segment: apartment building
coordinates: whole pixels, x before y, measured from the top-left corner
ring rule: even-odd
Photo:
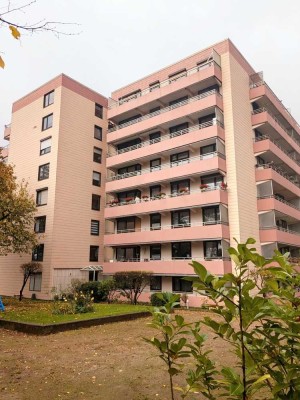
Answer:
[[[37,207],[34,229],[38,236],[39,244],[31,256],[15,254],[0,258],[0,293],[4,295],[14,295],[19,292],[22,282],[22,277],[19,266],[23,263],[33,260],[42,263],[42,273],[32,276],[23,294],[29,298],[33,293],[38,298],[50,298],[52,287],[63,288],[75,278],[94,281],[102,270],[103,254],[104,212],[105,197],[104,186],[106,171],[105,167],[107,120],[107,99],[101,95],[68,77],[62,74],[13,104],[11,124],[5,127],[5,139],[9,140],[9,149],[7,161],[15,166],[15,172],[18,179],[25,179],[29,184],[29,189],[34,197]]]
[[[17,176],[26,179],[37,199],[38,209],[36,227],[41,245],[34,258],[43,262],[42,279],[37,277],[40,292],[33,292],[35,277],[27,289],[27,297],[32,293],[49,299],[51,286],[64,287],[74,278],[89,279],[104,279],[118,271],[147,270],[153,273],[150,287],[142,294],[141,300],[148,300],[152,292],[163,291],[188,293],[190,305],[200,304],[206,298],[193,292],[190,283],[181,279],[195,273],[189,264],[193,259],[203,263],[209,271],[220,276],[233,270],[227,251],[229,246],[253,236],[257,242],[257,250],[267,257],[271,257],[275,248],[299,258],[300,239],[300,127],[264,80],[263,74],[255,71],[230,40],[225,40],[150,75],[113,92],[109,100],[67,77],[62,75],[14,104],[11,128],[8,162],[15,163]],[[0,261],[0,294],[16,294],[21,278],[17,267],[21,257],[10,255]],[[50,105],[45,104],[55,93]],[[50,144],[51,152],[46,151]]]
[[[191,276],[194,272],[189,264],[192,259],[203,263],[209,271],[220,276],[233,269],[227,253],[228,246],[235,244],[233,238],[243,242],[249,237],[256,238],[258,251],[268,257],[276,248],[283,252],[289,251],[292,256],[298,257],[300,246],[300,210],[299,193],[300,127],[264,81],[262,75],[256,73],[230,40],[225,40],[112,93],[108,108],[109,127],[107,137],[108,154],[106,163],[108,171],[106,186],[107,200],[105,218],[111,222],[104,236],[104,245],[112,251],[103,263],[103,275],[109,275],[124,270],[151,270],[154,275],[148,292],[143,295],[146,300],[153,291],[168,291],[189,293],[190,305],[199,304],[204,296],[193,294],[190,282],[181,279],[185,276]]]

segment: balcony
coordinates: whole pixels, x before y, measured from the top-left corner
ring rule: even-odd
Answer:
[[[200,66],[196,66],[173,78],[169,78],[157,83],[157,84],[139,91],[137,91],[118,101],[110,99],[109,110],[109,118],[111,118],[130,109],[138,107],[146,103],[157,100],[159,98],[164,97],[174,92],[178,91],[195,84],[200,81],[209,80],[213,82],[222,80],[221,67],[215,62],[211,60]]]
[[[2,147],[0,147],[0,156],[3,157],[4,161],[6,162],[8,156],[9,150],[9,145]]]
[[[149,227],[139,229],[122,231],[116,231],[109,234],[106,233],[104,237],[104,246],[115,246],[136,244],[169,242],[184,241],[208,240],[212,239],[214,240],[222,238],[229,239],[229,230],[228,223],[221,221],[215,221],[215,223],[200,223],[181,225],[163,225],[158,229],[152,229]]]
[[[269,196],[263,197],[258,198],[258,210],[259,212],[263,211],[267,211],[274,210],[291,217],[296,219],[300,221],[300,208],[299,208],[295,205],[283,199],[279,196],[273,195]]]
[[[195,275],[193,267],[189,265],[193,260],[197,261],[204,265],[208,270],[210,272],[217,275],[223,275],[232,272],[231,262],[228,258],[208,259],[193,257],[189,259],[179,259],[163,258],[159,260],[143,259],[137,259],[124,261],[120,261],[115,259],[105,261],[103,267],[103,275],[110,275],[116,272],[124,271],[124,269],[129,269],[132,271],[142,271],[140,270],[150,271],[155,274],[164,275]]]
[[[287,244],[293,246],[300,247],[300,232],[293,231],[291,230],[276,226],[273,226],[269,227],[260,227],[260,239],[261,243],[274,242]]]
[[[275,131],[279,133],[281,137],[285,139],[287,143],[288,143],[300,154],[300,143],[299,136],[295,134],[292,130],[288,130],[279,120],[276,116],[274,116],[266,107],[262,107],[253,111],[252,112],[252,126],[258,126],[264,124],[269,124]]]
[[[300,174],[300,161],[292,157],[290,153],[271,138],[267,135],[263,135],[258,137],[254,139],[254,153],[260,155],[266,152],[270,152],[272,153],[271,157],[272,161],[277,162],[274,159],[273,155],[277,156],[279,160],[278,161],[282,161],[289,167],[298,174]]]
[[[280,186],[284,187],[296,196],[300,198],[300,185],[296,176],[290,175],[280,167],[274,166],[276,165],[269,163],[271,164],[257,165],[256,168],[256,181],[259,182],[270,180],[272,180],[279,184]]]
[[[217,106],[221,111],[223,108],[223,104],[222,97],[216,90],[212,90],[205,93],[192,97],[170,106],[166,107],[154,112],[144,115],[133,120],[120,125],[116,125],[108,130],[107,141],[108,143],[112,143],[118,140],[129,137],[137,132],[141,132],[153,129],[153,127],[160,126],[171,121],[197,113],[202,110]]]
[[[178,180],[184,177],[216,171],[223,171],[225,174],[226,166],[225,156],[221,153],[217,152],[207,154],[198,156],[169,164],[165,164],[156,169],[146,168],[139,171],[136,171],[123,174],[117,174],[107,178],[106,187],[106,192],[114,192],[129,188],[147,186],[150,184],[166,181],[174,180],[175,176]]]
[[[151,140],[147,140],[135,145],[119,150],[115,149],[114,153],[110,152],[107,157],[107,166],[108,168],[115,165],[124,163],[124,162],[128,161],[129,151],[131,160],[135,160],[141,158],[146,157],[187,145],[191,145],[215,137],[225,140],[225,131],[222,123],[216,119],[201,124],[197,124],[185,129],[172,133],[166,134],[160,137],[160,140],[155,139]]]
[[[11,124],[7,124],[9,125],[4,125],[4,139],[6,140],[10,140],[11,128]]]
[[[216,204],[228,204],[228,196],[227,191],[214,187],[210,190],[200,191],[202,190],[194,191],[189,191],[188,193],[173,195],[175,194],[165,195],[158,197],[147,197],[136,202],[135,200],[125,203],[119,203],[113,202],[107,205],[105,212],[105,218],[111,219],[133,215],[139,215],[173,210],[174,209],[193,208]]]
[[[253,100],[263,97],[267,98],[275,108],[297,133],[300,136],[300,126],[288,110],[278,98],[271,88],[267,85],[265,81],[261,80],[251,84],[250,87],[250,99]]]

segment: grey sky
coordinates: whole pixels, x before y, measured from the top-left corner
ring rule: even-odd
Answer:
[[[263,70],[265,79],[278,96],[291,111],[295,118],[300,122],[299,93],[299,83],[297,77],[300,70],[300,58],[299,54],[300,32],[299,20],[300,4],[299,0],[254,0],[250,1],[234,0],[53,0],[38,0],[36,4],[28,8],[18,21],[34,22],[43,19],[79,23],[81,34],[77,36],[62,36],[58,39],[50,33],[42,33],[31,36],[22,36],[20,43],[12,37],[7,29],[0,29],[0,50],[6,63],[6,69],[0,71],[0,144],[2,143],[3,125],[10,122],[11,103],[62,72],[106,96],[116,89],[219,41],[229,37],[257,71]],[[1,9],[8,4],[8,0],[0,0]],[[25,1],[11,0],[12,4],[24,4]]]

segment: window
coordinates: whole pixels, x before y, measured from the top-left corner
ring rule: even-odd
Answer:
[[[39,166],[38,177],[38,179],[39,181],[50,178],[49,177],[49,175],[50,163],[49,163]]]
[[[93,262],[97,262],[98,261],[99,251],[99,246],[90,246],[90,250],[89,261]]]
[[[216,206],[212,207],[204,207],[202,210],[203,218],[203,222],[205,225],[212,224],[216,224],[216,222],[220,221],[220,210],[219,206]]]
[[[177,210],[179,211],[174,211],[171,213],[172,227],[174,228],[178,228],[183,227],[190,226],[190,210]]]
[[[118,152],[124,153],[123,152],[129,151],[131,150],[130,147],[135,146],[135,148],[137,148],[141,147],[141,140],[140,138],[137,138],[130,140],[117,145]],[[125,150],[126,149],[128,150]]]
[[[222,258],[222,248],[221,241],[208,241],[204,242],[204,258],[211,259],[218,258]]]
[[[44,244],[38,244],[40,245],[36,246],[32,253],[32,261],[43,261],[44,251]]]
[[[213,143],[213,144],[201,147],[200,150],[201,159],[204,159],[214,157],[214,153],[216,152],[216,143]]]
[[[152,145],[153,144],[161,141],[161,133],[162,132],[159,131],[149,134],[150,145]]]
[[[160,82],[158,81],[156,81],[150,84],[149,85],[150,92],[151,92],[159,88],[160,88]]]
[[[162,169],[161,168],[161,160],[159,157],[158,159],[150,160],[150,172],[154,171]]]
[[[170,75],[169,76],[169,83],[172,83],[183,77],[184,77],[188,74],[187,73],[186,69],[182,69],[184,70],[177,71],[177,72]]]
[[[216,84],[205,88],[198,91],[198,95],[199,95],[210,92],[210,91],[214,90],[219,93],[219,85]]]
[[[101,199],[100,195],[92,194],[92,210],[96,210],[99,211],[100,209],[100,199]]]
[[[99,273],[99,271],[95,271],[95,270],[93,271],[89,271],[89,282],[98,281]]]
[[[182,134],[186,134],[189,126],[189,123],[186,122],[169,128],[170,138],[171,138],[182,135]]]
[[[207,124],[207,126],[211,125],[209,123],[213,124],[212,123],[213,119],[215,118],[215,114],[213,113],[211,114],[210,114],[206,116],[204,116],[198,119],[199,125],[203,124]]]
[[[102,161],[102,150],[100,148],[94,147],[93,154],[93,161],[99,163],[103,162]]]
[[[140,261],[140,248],[136,246],[134,247],[117,247],[116,249],[116,253],[117,261],[123,261],[121,262],[130,261]]]
[[[172,243],[172,259],[190,259],[191,257],[191,242],[174,242],[176,243]]]
[[[153,230],[160,230],[161,228],[161,215],[158,213],[154,213],[156,214],[150,214],[150,229]]]
[[[154,185],[156,186],[151,186],[150,189],[150,197],[159,197],[161,193],[161,185]]]
[[[161,260],[161,246],[160,244],[156,244],[154,245],[150,245],[150,259],[153,260]]]
[[[211,189],[213,189],[219,186],[223,181],[223,176],[221,175],[210,175],[202,177],[201,178],[201,184],[204,185],[209,185],[207,186]]]
[[[179,181],[173,182],[171,182],[171,194],[175,196],[177,196],[180,192],[184,190],[185,192],[186,190],[189,191],[190,189],[190,180],[188,179]]]
[[[170,156],[171,167],[176,166],[183,164],[189,163],[189,151],[184,151],[186,152],[182,152],[174,154]]]
[[[48,129],[52,127],[53,123],[53,114],[50,114],[48,115],[44,117],[43,116],[42,123],[42,129],[43,131]]]
[[[51,142],[52,138],[50,137],[43,139],[40,142],[40,155],[43,155],[51,152]]]
[[[99,236],[100,224],[99,220],[91,220],[91,229],[90,234],[95,236]]]
[[[102,141],[102,128],[96,125],[94,127],[94,138],[98,140]]]
[[[96,186],[100,187],[101,185],[101,174],[99,172],[93,171],[93,176],[92,183],[95,187]]]
[[[48,188],[44,188],[44,189],[37,190],[36,199],[36,205],[39,206],[45,205],[47,204],[48,196]]]
[[[150,281],[150,291],[161,291],[162,289],[162,277],[160,276],[151,276]]]
[[[135,231],[135,217],[129,217],[127,218],[123,218],[117,219],[117,233],[121,233],[130,231],[133,232]]]
[[[169,106],[172,106],[172,108],[175,108],[181,105],[182,104],[178,104],[188,99],[188,96],[184,96],[184,97],[179,98],[175,100],[169,102]]]
[[[193,288],[192,283],[191,281],[186,281],[182,278],[184,277],[179,277],[175,276],[177,277],[172,277],[172,288],[173,292],[193,292]]]
[[[119,121],[119,125],[126,124],[130,125],[130,122],[136,121],[137,123],[141,116],[141,114],[136,114],[138,115],[135,115],[131,117]]]
[[[133,173],[140,174],[141,169],[141,165],[139,164],[135,164],[130,166],[129,166],[118,169],[118,174],[120,175],[129,173]]]
[[[41,291],[42,273],[36,273],[30,276],[29,290],[32,291]]]
[[[34,228],[34,232],[39,233],[43,233],[45,232],[46,224],[46,216],[39,216],[41,217],[36,217],[35,220]]]
[[[276,220],[276,224],[279,229],[284,229],[282,230],[288,229],[288,226],[287,221],[280,219],[278,220]]]
[[[99,104],[95,103],[95,116],[101,118],[103,118],[103,106],[102,106]]]
[[[161,108],[162,107],[158,106],[156,107],[155,107],[149,110],[149,112],[150,114],[154,113],[156,114],[152,116],[154,116],[160,114],[160,110]]]
[[[126,202],[128,198],[132,198],[133,201],[136,197],[141,198],[141,191],[137,189],[133,189],[135,190],[131,190],[118,193],[117,195],[119,202]]]
[[[44,108],[54,103],[54,90],[44,95],[44,102],[43,104]]]

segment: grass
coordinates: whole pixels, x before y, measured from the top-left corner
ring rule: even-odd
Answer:
[[[20,303],[18,299],[11,298],[4,298],[3,302],[5,306],[5,312],[0,312],[0,319],[22,322],[26,322],[42,324],[48,324],[73,321],[90,319],[113,315],[118,315],[128,313],[132,313],[151,310],[149,306],[124,304],[94,304],[94,311],[92,312],[80,314],[53,315],[52,313],[53,303],[49,301],[34,301],[27,299],[23,299]]]

